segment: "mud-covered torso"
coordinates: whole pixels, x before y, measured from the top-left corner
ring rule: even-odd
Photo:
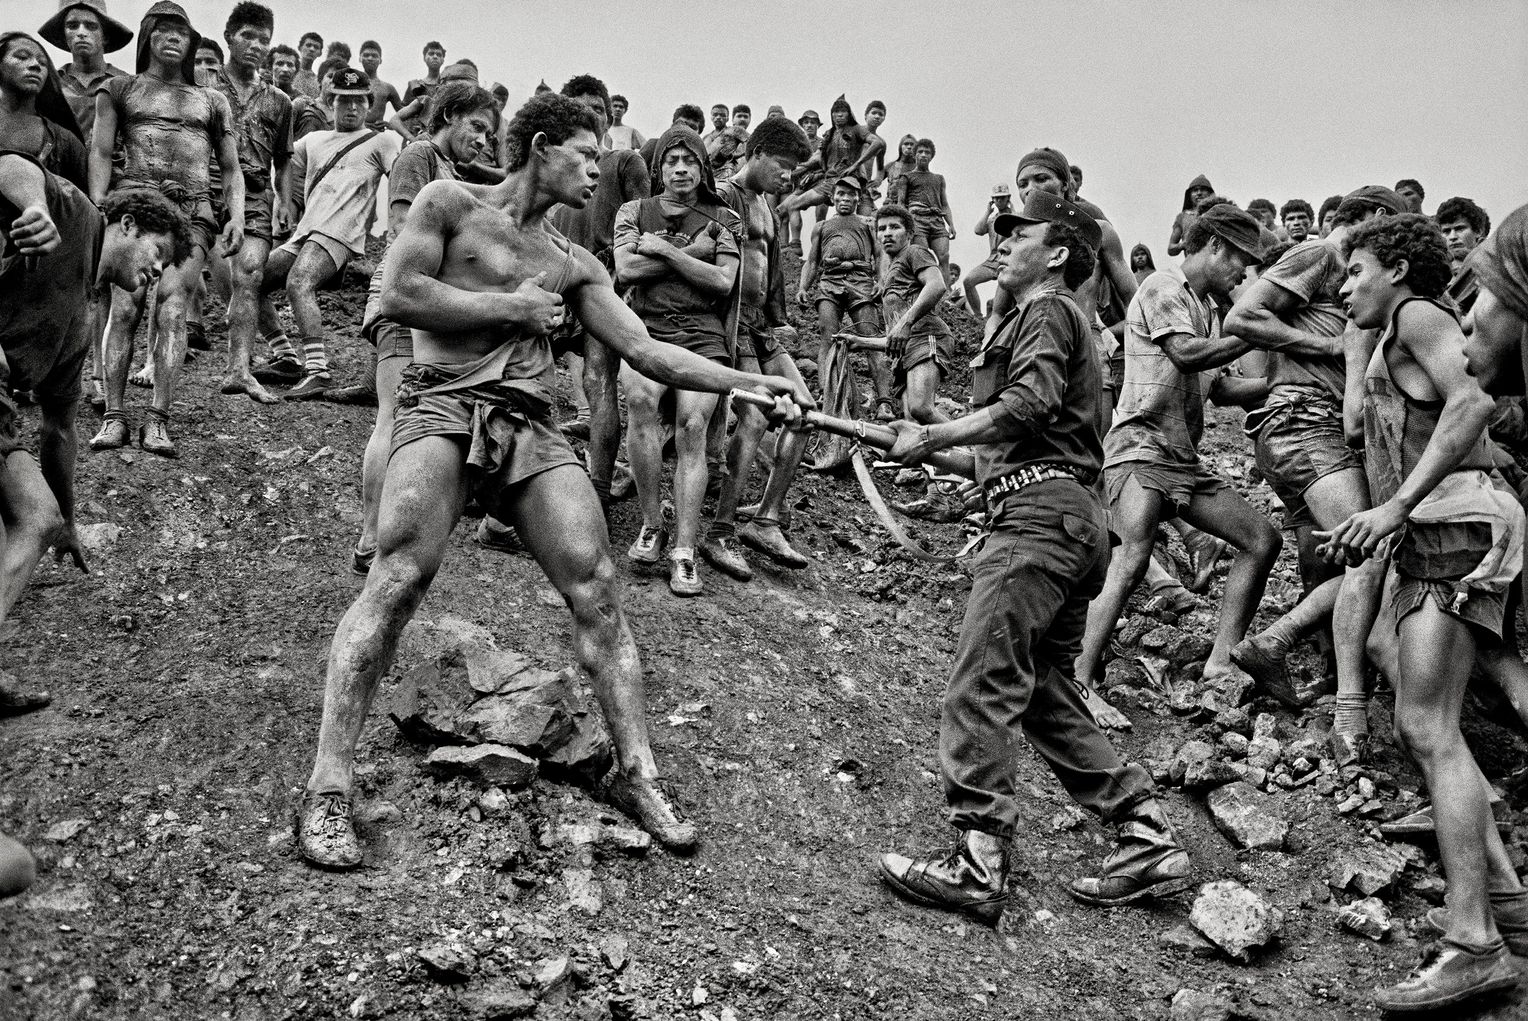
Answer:
[[[211,167],[222,139],[232,130],[226,102],[217,91],[199,86],[166,82],[147,74],[111,78],[102,87],[111,97],[118,117],[118,139],[125,152],[124,179],[157,186],[169,180],[194,193],[207,193],[211,187]]]

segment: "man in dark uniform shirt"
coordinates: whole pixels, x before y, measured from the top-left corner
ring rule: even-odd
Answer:
[[[899,437],[889,456],[912,465],[941,449],[972,443],[993,529],[978,560],[956,659],[945,695],[939,753],[951,820],[959,832],[954,849],[945,857],[918,861],[891,852],[880,857],[880,876],[898,895],[915,902],[964,912],[995,925],[1006,903],[1010,845],[1020,816],[1014,790],[1020,728],[1076,801],[1118,827],[1118,839],[1099,876],[1075,880],[1069,892],[1084,904],[1115,905],[1185,889],[1191,883],[1189,861],[1155,797],[1151,779],[1139,765],[1125,764],[1095,723],[1072,675],[1090,600],[1101,590],[1110,554],[1098,481],[1102,458],[1102,413],[1098,358],[1086,317],[1071,293],[1091,276],[1102,232],[1097,222],[1065,198],[1036,192],[1020,214],[998,217],[993,228],[1008,238],[998,247],[1005,264],[998,283],[1015,304],[973,363],[973,414],[940,424],[892,423]]]

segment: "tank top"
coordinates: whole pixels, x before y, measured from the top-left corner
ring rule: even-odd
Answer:
[[[1365,398],[1364,410],[1365,464],[1372,502],[1377,506],[1393,497],[1415,468],[1436,428],[1445,403],[1442,399],[1426,401],[1413,398],[1392,378],[1385,355],[1396,335],[1398,317],[1402,308],[1414,301],[1424,301],[1446,312],[1458,322],[1457,312],[1442,300],[1412,296],[1397,306],[1375,349],[1364,378]],[[1484,431],[1455,470],[1483,469],[1489,472],[1493,463]]]

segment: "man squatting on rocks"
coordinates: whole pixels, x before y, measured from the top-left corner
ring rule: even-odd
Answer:
[[[420,192],[389,254],[382,286],[381,313],[414,331],[414,361],[402,372],[392,445],[381,496],[377,554],[361,594],[341,620],[331,649],[317,757],[298,816],[298,853],[315,865],[350,869],[362,861],[351,813],[353,754],[378,681],[392,660],[398,638],[430,585],[468,494],[514,528],[573,613],[574,655],[590,677],[616,746],[617,764],[600,786],[601,797],[626,812],[667,847],[686,853],[697,845],[694,825],[680,818],[662,789],[649,741],[640,664],[623,611],[600,504],[576,456],[552,420],[551,397],[540,379],[552,364],[548,336],[561,321],[565,300],[593,341],[613,345],[630,366],[675,387],[716,392],[745,386],[810,405],[810,397],[792,380],[740,372],[649,336],[638,317],[616,297],[608,274],[588,252],[571,245],[545,221],[554,204],[585,205],[598,181],[598,120],[584,103],[547,93],[527,102],[510,122],[507,179],[494,186],[435,180]],[[776,402],[783,415],[794,413],[788,402]]]

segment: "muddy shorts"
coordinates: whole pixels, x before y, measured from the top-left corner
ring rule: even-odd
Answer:
[[[775,337],[774,330],[767,322],[762,310],[744,305],[740,310],[738,336],[739,357],[753,357],[760,366],[767,365],[770,360],[786,352]]]
[[[1350,469],[1363,470],[1358,454],[1346,443],[1341,405],[1324,392],[1306,388],[1288,388],[1280,387],[1269,404],[1248,419],[1247,431],[1254,437],[1255,463],[1285,507],[1285,527],[1314,526],[1316,522],[1302,496],[1310,486],[1326,476]]]
[[[1459,582],[1471,572],[1492,549],[1491,527],[1486,522],[1441,522],[1424,524],[1410,523],[1391,554],[1397,582],[1394,601],[1396,630],[1405,617],[1430,599],[1448,615],[1479,628],[1497,640],[1502,637],[1510,588],[1501,592],[1462,587]]]
[[[821,276],[817,285],[816,302],[831,301],[842,311],[851,311],[861,306],[875,304],[874,286],[868,279],[858,280],[852,277],[830,276]]]
[[[311,231],[300,237],[295,235],[278,249],[295,257],[299,254],[306,242],[311,242],[322,248],[330,256],[336,271],[343,269],[354,254],[347,244],[321,232]]]
[[[369,282],[367,300],[363,314],[361,336],[375,347],[377,362],[392,358],[413,358],[412,330],[380,314],[380,293],[384,267],[380,263]]]
[[[189,219],[190,235],[193,247],[199,247],[205,252],[210,253],[219,235],[218,219],[209,196],[203,196],[198,199],[191,199],[175,203]]]
[[[1163,501],[1161,520],[1172,520],[1196,498],[1213,496],[1229,487],[1223,480],[1209,471],[1202,463],[1194,466],[1161,464],[1142,461],[1129,461],[1104,468],[1106,507],[1112,524],[1127,482],[1133,478],[1143,489],[1162,495]]]
[[[650,318],[644,316],[643,321],[651,338],[660,342],[672,344],[708,359],[722,364],[731,365],[731,360],[719,318],[687,316],[683,319],[654,316]]]
[[[392,456],[412,442],[431,436],[449,436],[464,446],[470,498],[486,508],[495,509],[508,490],[546,471],[566,465],[583,466],[553,420],[550,405],[520,400],[515,393],[503,394],[484,387],[435,395],[418,391],[450,380],[451,376],[431,366],[413,363],[405,368],[399,386],[391,446]]]
[[[913,368],[933,361],[938,371],[940,384],[948,376],[955,360],[955,344],[953,334],[946,333],[913,337],[908,342],[899,361],[893,370],[893,382],[891,394],[899,398],[906,390],[908,375]]]
[[[938,211],[923,212],[913,210],[914,227],[911,240],[922,247],[934,249],[936,241],[948,244],[947,224],[942,213]]]
[[[269,245],[273,240],[273,194],[269,189],[262,192],[245,196],[245,236],[265,241]]]

